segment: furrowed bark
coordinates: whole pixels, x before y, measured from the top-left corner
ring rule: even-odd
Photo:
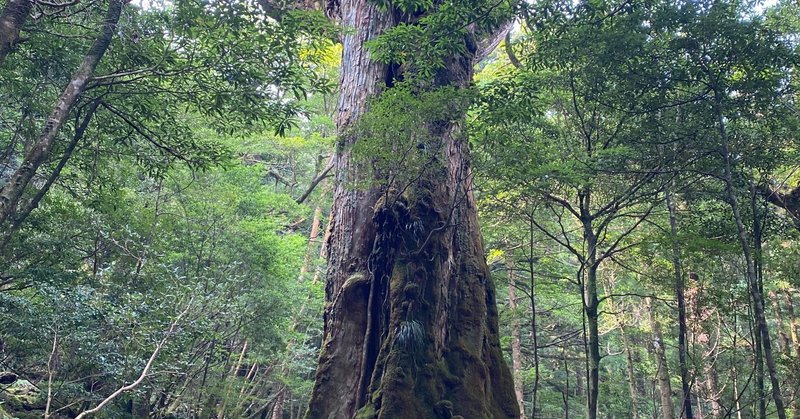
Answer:
[[[342,69],[353,69],[341,72],[340,95],[336,122],[344,145],[335,157],[335,190],[330,225],[331,232],[327,242],[328,258],[328,271],[326,275],[326,301],[322,349],[307,418],[352,418],[359,407],[354,390],[358,390],[363,368],[361,356],[365,343],[367,308],[369,289],[365,275],[368,259],[376,233],[372,222],[373,210],[369,205],[377,201],[377,191],[349,188],[348,179],[359,179],[364,171],[353,163],[348,147],[355,139],[346,137],[345,132],[365,112],[367,99],[377,96],[383,86],[386,65],[371,61],[365,44],[390,28],[392,23],[391,17],[379,11],[377,6],[364,0],[345,0],[341,6],[341,25],[352,29],[343,36]]]
[[[34,4],[33,0],[8,0],[0,16],[0,65],[3,65],[5,59],[20,41],[20,32],[25,22],[30,14]]]
[[[40,167],[47,159],[51,152],[59,131],[69,117],[70,112],[85,90],[98,64],[109,47],[114,34],[123,8],[128,0],[111,0],[107,10],[101,30],[85,57],[83,62],[74,74],[70,82],[63,92],[48,119],[42,132],[28,152],[19,168],[14,173],[9,181],[0,191],[0,227],[4,224],[6,220],[16,212],[16,207],[26,188]]]
[[[335,189],[328,252],[324,338],[307,418],[430,418],[460,415],[466,418],[511,418],[519,415],[511,374],[501,356],[494,286],[485,261],[471,184],[469,154],[463,126],[464,116],[429,124],[430,134],[443,145],[429,168],[432,178],[419,179],[402,195],[389,200],[380,186],[352,188],[353,181],[373,181],[375,173],[352,156],[350,146],[358,140],[351,128],[367,110],[368,101],[385,88],[388,66],[372,61],[364,44],[395,24],[394,19],[370,0],[342,0],[335,13],[349,29],[343,37],[342,73],[337,124],[340,140],[335,163]],[[437,80],[461,89],[471,82],[475,51],[449,58]]]

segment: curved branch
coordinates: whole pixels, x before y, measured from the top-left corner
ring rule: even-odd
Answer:
[[[188,312],[194,299],[192,297],[185,308],[172,323],[162,340],[158,343],[144,367],[140,375],[135,381],[128,385],[122,386],[92,409],[87,410],[76,416],[76,419],[82,419],[89,415],[95,414],[119,396],[124,393],[134,389],[142,383],[149,373],[155,360],[164,346],[167,342],[170,336],[174,334],[175,329],[180,321]]]
[[[302,204],[310,195],[319,183],[326,178],[330,176],[330,172],[334,166],[334,161],[335,155],[332,155],[330,158],[326,167],[319,175],[314,178],[308,188],[296,201],[298,204]]]

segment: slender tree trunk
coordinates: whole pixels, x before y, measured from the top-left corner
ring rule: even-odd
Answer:
[[[565,383],[565,389],[562,396],[564,407],[564,418],[569,419],[569,399],[570,395],[569,376],[569,371],[567,358],[566,353],[566,344],[562,348],[562,355],[564,371]],[[535,415],[531,417],[535,419]],[[577,369],[580,370],[580,368]]]
[[[780,387],[780,382],[777,376],[777,368],[773,355],[770,335],[764,312],[763,296],[759,287],[753,256],[750,247],[749,238],[739,209],[738,198],[735,191],[732,170],[731,154],[724,120],[721,109],[720,91],[715,91],[715,110],[722,148],[723,160],[723,177],[728,203],[731,208],[737,229],[738,239],[745,259],[748,284],[753,303],[754,315],[756,322],[757,332],[760,336],[765,360],[772,387],[772,394],[779,419],[786,419],[786,414]]]
[[[349,147],[358,140],[352,125],[366,112],[368,101],[379,93],[391,76],[388,66],[371,61],[366,44],[395,24],[393,17],[371,0],[345,0],[333,3],[344,27],[342,69],[337,125],[341,143],[336,155],[336,182],[329,243],[324,336],[313,392],[306,417],[315,419],[359,417],[380,418],[417,417],[512,418],[520,416],[511,373],[501,355],[494,286],[485,259],[472,190],[468,148],[461,113],[446,121],[432,121],[426,125],[432,138],[442,141],[426,175],[404,188],[402,195],[380,185],[353,189],[353,183],[373,180],[376,173],[353,157]],[[465,54],[449,57],[436,78],[439,85],[465,89],[471,81],[476,52],[468,48]],[[467,45],[481,45],[481,40]]]
[[[282,387],[277,394],[275,403],[273,407],[271,415],[270,414],[271,419],[283,419],[283,414],[285,402],[286,388]]]
[[[54,142],[60,129],[69,116],[70,112],[85,90],[98,64],[109,47],[117,26],[123,8],[128,0],[111,0],[108,7],[100,32],[55,106],[42,132],[28,152],[20,166],[0,191],[0,227],[4,224],[7,219],[14,214],[22,194],[41,165],[46,161],[52,150]]]
[[[632,347],[628,336],[625,330],[623,322],[619,322],[620,335],[626,356],[626,369],[629,391],[631,398],[631,417],[634,419],[639,419],[639,401],[636,382],[635,366]]]
[[[242,348],[240,352],[237,360],[228,373],[232,381],[228,381],[224,375],[222,381],[227,383],[225,385],[226,387],[225,396],[217,412],[216,419],[224,419],[226,413],[227,403],[231,396],[231,391],[237,384],[235,380],[238,376],[248,349],[248,341],[245,339],[242,344]]]
[[[720,322],[719,320],[713,325],[708,321],[715,312],[713,309],[701,308],[697,305],[699,299],[695,293],[693,303],[695,315],[695,330],[699,346],[703,352],[703,371],[702,376],[704,379],[701,383],[700,389],[704,391],[704,400],[707,402],[708,410],[705,414],[710,417],[717,418],[721,417],[721,412],[722,406],[720,402],[719,376],[717,368],[717,362],[719,354]],[[698,280],[697,274],[692,274],[694,280]],[[698,407],[702,405],[698,401]]]
[[[760,217],[756,199],[757,193],[753,184],[751,182],[751,208],[753,212],[753,226],[752,231],[754,251],[753,256],[753,262],[757,279],[757,286],[763,298],[763,273],[761,261],[762,259],[762,233]],[[759,419],[766,419],[767,415],[767,400],[764,382],[764,362],[763,349],[760,332],[754,333],[756,368],[756,387],[758,403],[757,402]]]
[[[530,213],[529,233],[528,264],[530,283],[530,293],[529,295],[531,307],[531,327],[532,347],[534,366],[534,381],[532,389],[532,408],[531,417],[535,419],[537,417],[538,393],[540,382],[540,366],[538,340],[537,306],[536,301],[536,284],[534,251],[535,237],[534,238],[535,226],[533,223],[533,215]],[[525,413],[523,408],[522,413]]]
[[[798,334],[798,324],[793,305],[793,302],[789,290],[784,290],[783,292],[787,315],[789,320],[789,334],[791,338],[791,341],[795,351],[795,356],[800,363],[800,337]]]
[[[601,359],[599,337],[599,306],[597,274],[598,267],[597,254],[597,238],[594,231],[590,211],[591,192],[583,189],[579,194],[580,200],[581,221],[583,225],[583,235],[588,254],[584,264],[584,268],[586,272],[583,291],[583,302],[586,315],[586,322],[588,345],[588,377],[587,418],[596,419],[598,415],[599,377],[599,367]]]
[[[766,419],[767,412],[766,409],[766,396],[764,382],[764,361],[761,335],[758,329],[758,320],[753,317],[753,335],[754,349],[753,353],[755,366],[755,381],[756,399],[757,417],[760,419]],[[752,313],[755,313],[755,305],[751,297],[750,301]]]
[[[523,385],[521,371],[522,367],[521,354],[521,344],[520,327],[518,319],[518,306],[516,292],[516,280],[513,260],[509,254],[506,260],[506,264],[508,268],[508,280],[509,278],[508,293],[509,307],[512,315],[511,324],[511,345],[512,371],[514,382],[514,388],[520,411],[520,418],[525,419],[524,400]]]
[[[321,259],[326,258],[327,252],[327,244],[330,236],[331,230],[332,210],[329,214],[328,224],[325,228],[325,232],[322,237],[319,253],[318,257]],[[316,268],[314,274],[312,282],[317,284],[320,278],[321,270]]]
[[[303,282],[308,271],[311,267],[313,263],[313,259],[315,244],[319,237],[322,210],[320,207],[316,207],[313,216],[311,230],[309,236],[309,240],[303,265],[301,267],[298,280],[299,282]]]
[[[591,419],[596,419],[598,415],[599,379],[599,367],[601,359],[600,353],[599,332],[599,304],[597,292],[597,267],[593,264],[587,269],[585,307],[586,311],[588,333],[589,361],[589,391],[587,403],[588,405],[588,411],[587,416]]]
[[[786,331],[787,330],[784,315],[784,311],[781,305],[780,299],[774,291],[769,292],[769,300],[774,302],[777,320],[778,336],[778,351],[782,352],[786,358],[791,358],[792,343],[791,342],[789,336]]]
[[[742,419],[742,409],[741,405],[739,389],[738,384],[738,373],[736,359],[736,352],[734,351],[732,355],[732,373],[731,373],[733,385],[733,395],[732,393],[733,400],[732,404],[735,406],[737,419]],[[736,348],[737,346],[738,329],[736,320],[737,318],[734,313],[733,319],[734,319],[732,348]]]
[[[646,301],[648,308],[649,318],[652,330],[654,344],[653,344],[657,367],[657,376],[661,405],[662,415],[664,419],[674,419],[675,415],[672,400],[672,392],[666,354],[666,349],[660,323],[655,314],[655,308],[651,299],[647,297]]]
[[[706,363],[704,373],[706,377],[705,384],[708,397],[707,397],[710,407],[710,415],[714,418],[720,418],[722,409],[719,400],[720,395],[718,374],[715,366],[716,364],[716,355],[709,354],[706,358]]]
[[[53,330],[53,340],[52,349],[48,360],[47,367],[48,376],[47,383],[47,392],[44,416],[45,419],[50,418],[50,413],[53,397],[53,381],[55,374],[54,360],[58,356],[59,330],[57,326]]]
[[[680,259],[681,253],[678,240],[677,219],[677,211],[670,191],[667,189],[665,196],[666,203],[669,213],[669,218],[672,241],[672,261],[674,277],[675,290],[678,308],[678,322],[679,329],[678,338],[679,364],[682,392],[682,397],[680,417],[688,419],[693,419],[691,392],[688,363],[687,329],[685,291],[685,286]]]
[[[7,56],[19,42],[21,29],[31,12],[34,3],[33,0],[8,0],[0,16],[0,65],[2,65]]]
[[[606,303],[609,307],[609,311],[617,313],[616,318],[617,326],[620,332],[620,338],[626,357],[626,370],[629,392],[631,399],[630,404],[631,418],[635,419],[639,419],[639,403],[638,392],[636,386],[636,382],[635,365],[630,341],[625,329],[625,323],[623,315],[624,311],[624,307],[616,305],[613,298],[608,297]],[[609,281],[604,284],[605,295],[610,297],[613,287],[613,281]]]
[[[800,338],[798,335],[798,326],[793,304],[789,290],[784,290],[783,293],[787,316],[788,317],[789,335],[791,339],[791,344],[795,351],[793,364],[795,367],[795,371],[800,371]],[[794,384],[795,388],[793,406],[794,410],[793,417],[795,419],[800,419],[800,375],[794,377]]]
[[[582,398],[583,396],[583,392],[587,387],[585,380],[584,373],[588,370],[582,365],[575,368],[576,385],[575,387],[574,396]]]

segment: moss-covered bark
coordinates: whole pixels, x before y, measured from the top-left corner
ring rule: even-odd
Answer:
[[[348,130],[365,112],[368,100],[384,89],[389,67],[372,61],[363,45],[397,22],[368,0],[342,0],[335,11],[351,30],[344,36],[343,67],[337,125],[343,142],[336,159],[337,181],[329,242],[324,341],[307,418],[507,418],[519,416],[511,375],[500,351],[494,286],[486,263],[471,188],[469,154],[463,128],[464,113],[425,125],[438,142],[425,174],[399,191],[385,184],[357,189],[351,186],[374,176],[352,156],[349,147],[359,139]],[[452,57],[437,79],[442,86],[466,87],[471,81],[476,50]]]

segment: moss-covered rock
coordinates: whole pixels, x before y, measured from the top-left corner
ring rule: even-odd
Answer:
[[[44,409],[45,402],[41,391],[29,381],[22,379],[18,379],[8,386],[3,388],[0,392],[0,399],[3,403],[0,413],[0,418],[11,417],[15,418],[32,417],[41,417],[41,414],[32,413]]]
[[[2,401],[1,403],[0,401],[0,419],[9,419],[13,417],[9,413],[4,410]]]

